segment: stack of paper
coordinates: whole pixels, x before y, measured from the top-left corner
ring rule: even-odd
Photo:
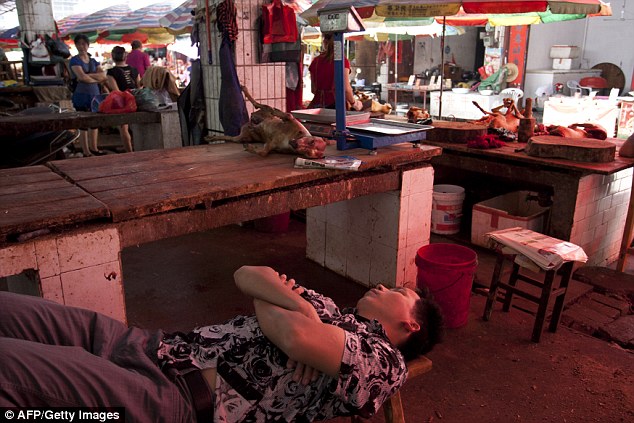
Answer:
[[[354,157],[348,156],[327,156],[322,159],[314,159],[296,158],[294,168],[308,168],[327,169],[350,170],[358,170],[362,162],[362,161]]]
[[[570,242],[561,240],[527,229],[516,227],[513,228],[490,232],[486,234],[490,239],[505,246],[529,259],[541,268],[545,270],[557,269],[564,263],[570,261],[586,262],[588,258],[582,248]]]

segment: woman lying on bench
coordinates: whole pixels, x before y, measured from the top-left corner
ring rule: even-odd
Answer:
[[[340,310],[331,299],[303,287],[268,267],[243,266],[234,273],[237,288],[254,299],[255,316],[238,316],[222,324],[198,328],[189,333],[167,333],[132,328],[95,312],[61,305],[39,298],[0,292],[0,361],[4,370],[0,373],[0,406],[37,407],[124,407],[126,421],[147,422],[228,422],[311,421],[349,415],[370,416],[404,384],[407,373],[405,361],[430,350],[439,339],[441,324],[439,309],[434,302],[407,288],[386,289],[380,285],[368,291],[353,308]]]

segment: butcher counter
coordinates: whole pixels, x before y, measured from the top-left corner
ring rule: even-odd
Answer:
[[[143,111],[131,113],[115,114],[109,114],[73,111],[69,112],[44,114],[26,115],[0,116],[0,137],[22,138],[37,132],[53,132],[71,129],[84,128],[97,128],[114,127],[124,124],[129,124],[133,134],[134,151],[162,148],[172,148],[182,146],[178,110],[162,110],[160,111]]]
[[[614,161],[605,163],[588,163],[568,160],[528,156],[524,151],[525,143],[507,143],[504,147],[496,149],[480,149],[468,148],[465,144],[425,141],[426,144],[442,147],[444,153],[431,161],[435,171],[435,183],[451,183],[464,186],[468,195],[475,197],[482,191],[489,195],[465,202],[463,209],[468,217],[473,202],[484,200],[508,191],[527,190],[546,193],[552,200],[547,231],[549,235],[570,241],[582,247],[589,257],[588,264],[604,266],[617,260],[632,186],[632,171],[634,159],[617,156]],[[617,151],[623,140],[609,139],[617,145]]]
[[[35,273],[41,296],[63,303],[90,308],[125,322],[124,277],[120,256],[123,248],[299,209],[307,209],[307,255],[319,263],[363,284],[383,282],[397,286],[416,278],[415,251],[429,241],[433,172],[428,160],[442,152],[439,147],[402,144],[381,148],[375,156],[362,149],[345,150],[345,155],[352,155],[364,160],[359,171],[294,169],[294,155],[272,154],[265,158],[245,152],[240,144],[218,144],[57,161],[40,166],[0,170],[0,279]],[[344,154],[329,146],[326,154]]]

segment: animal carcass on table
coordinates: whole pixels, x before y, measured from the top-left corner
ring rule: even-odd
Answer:
[[[498,130],[504,130],[510,132],[517,133],[519,125],[520,119],[524,117],[523,115],[516,106],[514,101],[510,98],[503,98],[503,105],[495,108],[490,112],[485,111],[475,100],[473,104],[486,115],[472,123],[486,124],[490,128]],[[499,111],[506,106],[507,111],[503,114]]]
[[[548,126],[547,129],[549,135],[559,136],[567,138],[589,138],[601,140],[605,140],[607,137],[607,131],[602,127],[600,125],[588,123],[582,124],[572,124],[567,127],[555,125]]]
[[[236,136],[216,135],[204,137],[207,142],[220,141],[228,141],[244,144],[247,151],[266,157],[272,151],[282,153],[297,154],[309,158],[322,158],[326,147],[330,142],[320,137],[312,136],[306,128],[293,116],[273,107],[256,102],[243,85],[241,88],[245,96],[257,110],[251,114],[250,121],[242,126],[240,134]],[[258,151],[251,143],[263,143],[264,147]]]

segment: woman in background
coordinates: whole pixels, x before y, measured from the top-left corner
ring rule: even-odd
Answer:
[[[107,86],[110,91],[123,91],[138,88],[140,84],[140,76],[138,70],[126,64],[126,58],[127,54],[124,48],[120,46],[117,46],[112,49],[111,55],[114,62],[115,66],[107,71]],[[119,126],[120,135],[126,152],[132,152],[132,142],[127,123]]]
[[[335,108],[334,64],[334,42],[332,33],[327,33],[323,35],[322,47],[323,49],[319,56],[315,57],[311,63],[309,69],[311,76],[311,90],[314,95],[313,99],[307,108]],[[344,66],[347,72],[344,71],[344,86],[346,103],[347,108],[353,104],[355,109],[360,110],[362,106],[360,101],[355,101],[354,95],[349,81],[350,65],[348,59],[344,57]]]
[[[74,88],[73,93],[72,100],[74,108],[78,111],[91,111],[92,100],[100,94],[100,84],[106,82],[106,75],[98,62],[88,53],[89,41],[85,35],[81,34],[74,37],[74,42],[79,54],[71,58],[70,63]],[[92,128],[80,131],[80,145],[84,156],[101,155],[106,154],[98,149],[98,128]]]

